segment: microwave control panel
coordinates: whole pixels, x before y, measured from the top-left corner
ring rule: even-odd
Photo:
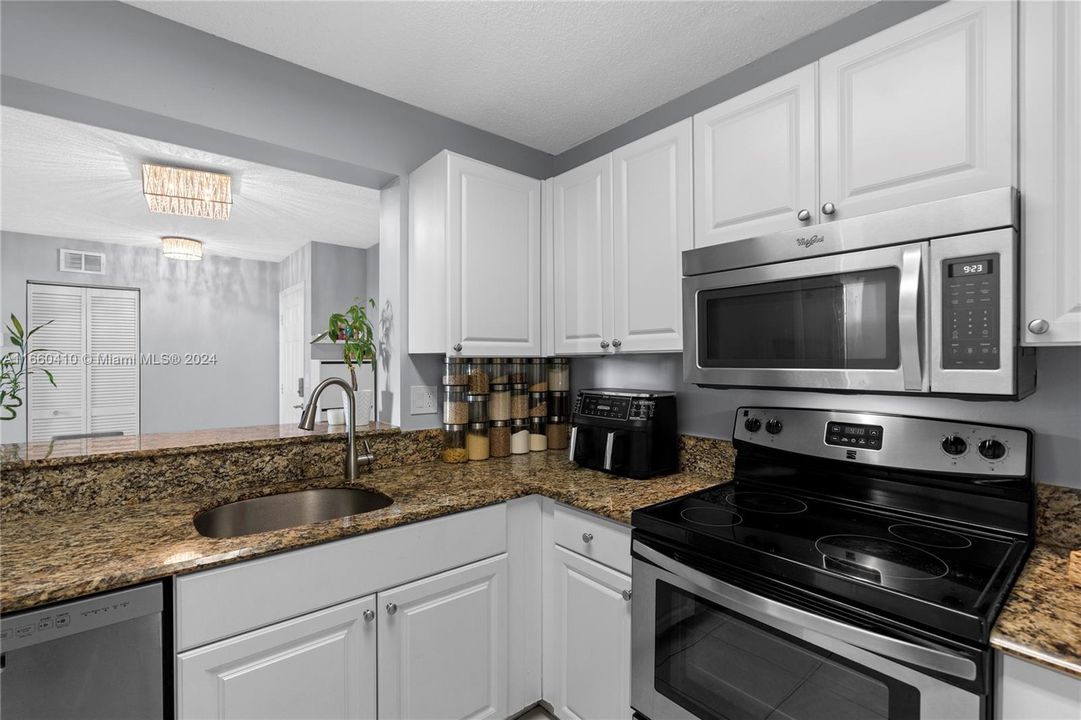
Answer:
[[[995,254],[947,259],[943,261],[942,288],[943,307],[942,312],[943,352],[942,365],[944,369],[998,369],[1000,365],[999,315],[1001,302],[1000,289],[999,254]]]

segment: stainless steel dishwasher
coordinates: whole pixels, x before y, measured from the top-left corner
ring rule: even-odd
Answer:
[[[114,720],[130,718],[144,720],[163,718],[163,688],[162,585],[152,584],[11,615],[0,618],[0,715],[6,720],[64,719],[68,718]]]

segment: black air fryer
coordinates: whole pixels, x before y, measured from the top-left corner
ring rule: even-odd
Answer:
[[[578,392],[573,413],[569,457],[580,466],[626,477],[639,479],[674,472],[678,469],[678,442],[675,392],[666,391],[602,389],[589,389]]]

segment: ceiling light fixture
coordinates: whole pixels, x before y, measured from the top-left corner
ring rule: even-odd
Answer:
[[[165,257],[178,260],[197,261],[202,259],[203,255],[202,247],[203,243],[201,241],[182,237],[162,237],[162,252]]]
[[[142,164],[143,192],[151,212],[214,219],[229,220],[232,202],[230,175],[151,164]]]

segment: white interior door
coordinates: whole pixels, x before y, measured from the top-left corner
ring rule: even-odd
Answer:
[[[38,356],[49,363],[43,366],[51,371],[56,383],[54,388],[42,372],[35,372],[30,378],[27,396],[28,441],[47,441],[58,435],[74,435],[87,433],[87,389],[88,381],[84,356],[87,347],[86,298],[85,288],[31,283],[27,287],[27,329],[48,323],[31,338],[31,349],[44,349],[50,352]]]
[[[304,325],[305,287],[303,283],[299,283],[279,292],[279,423],[284,424],[297,423],[299,419],[304,400],[304,393],[309,389],[301,387],[304,376],[305,350]]]
[[[140,430],[140,296],[138,291],[95,288],[86,288],[87,349],[94,362],[88,366],[88,400],[89,412],[87,432],[94,433],[119,431],[126,435],[138,434]]]
[[[676,352],[682,350],[682,274],[681,253],[692,247],[692,170],[691,166],[692,122],[690,118],[621,148],[612,153],[613,180],[612,307],[613,324],[611,345],[615,352]]]

